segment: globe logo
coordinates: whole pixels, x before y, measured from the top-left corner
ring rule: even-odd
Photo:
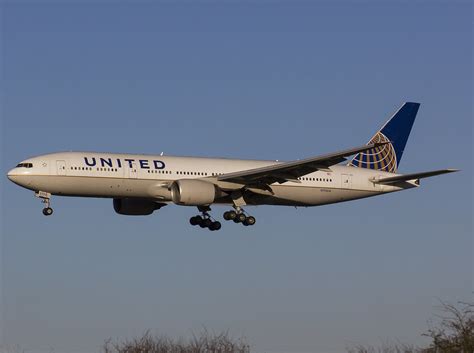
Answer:
[[[387,144],[373,148],[365,152],[357,154],[349,164],[351,166],[371,169],[395,173],[397,170],[397,165],[396,154],[391,142]],[[368,144],[386,142],[390,142],[390,140],[383,134],[379,130],[372,138]]]

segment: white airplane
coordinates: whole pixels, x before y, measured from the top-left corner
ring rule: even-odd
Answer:
[[[112,198],[115,211],[123,215],[148,215],[168,204],[196,206],[201,214],[190,219],[190,224],[218,231],[222,225],[209,214],[211,204],[231,204],[233,209],[224,213],[223,218],[248,226],[256,224],[255,218],[244,211],[243,206],[251,205],[316,206],[364,198],[419,187],[419,179],[457,171],[450,169],[408,174],[398,174],[397,169],[420,104],[406,102],[393,116],[370,140],[367,145],[324,155],[289,162],[144,155],[86,152],[65,152],[48,154],[26,159],[8,172],[8,178],[15,183],[34,192],[46,204],[42,214],[49,216],[54,212],[50,205],[51,195],[89,197]],[[348,164],[339,164],[355,154]]]

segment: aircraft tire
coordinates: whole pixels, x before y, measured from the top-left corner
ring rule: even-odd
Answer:
[[[207,218],[206,218],[200,223],[202,224],[200,224],[202,228],[209,228],[211,227],[213,223],[211,219]]]
[[[251,226],[255,224],[256,222],[256,221],[255,217],[251,216],[249,216],[248,218],[247,216],[245,223],[246,223]]]
[[[223,216],[226,221],[235,220],[237,217],[237,213],[235,211],[231,210],[232,211],[226,211]]]
[[[216,222],[213,222],[209,228],[212,231],[216,231],[220,229],[221,229],[221,223],[218,221],[214,221]]]
[[[43,208],[42,213],[43,211],[43,215],[48,216],[52,215],[53,213],[53,209],[50,207],[45,207],[47,208]]]

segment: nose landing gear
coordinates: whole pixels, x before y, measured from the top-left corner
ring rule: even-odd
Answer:
[[[218,221],[214,220],[208,212],[211,210],[210,207],[203,207],[199,206],[198,209],[201,213],[201,215],[198,215],[190,218],[190,224],[194,226],[198,225],[202,228],[207,228],[211,231],[216,231],[220,229],[221,229],[221,223]]]
[[[35,196],[41,199],[42,203],[46,205],[45,206],[42,211],[43,215],[48,216],[52,215],[53,214],[53,210],[50,206],[51,202],[51,194],[46,192],[40,191],[36,192],[35,191]]]

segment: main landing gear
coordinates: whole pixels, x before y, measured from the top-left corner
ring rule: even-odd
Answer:
[[[256,221],[255,217],[248,215],[246,215],[243,209],[239,207],[235,207],[235,211],[233,210],[224,212],[223,216],[226,221],[232,221],[235,223],[241,223],[245,226],[250,226],[255,225]]]
[[[198,208],[202,215],[198,215],[190,218],[190,224],[194,226],[198,225],[202,228],[207,228],[212,231],[216,231],[220,229],[221,229],[221,224],[220,222],[213,219],[208,212],[211,210],[210,207],[203,207],[199,206]]]
[[[46,205],[45,206],[42,211],[43,215],[48,216],[52,215],[53,214],[53,210],[50,206],[51,202],[51,194],[46,192],[41,191],[37,191],[36,193],[35,191],[35,196],[41,199],[42,203]]]

